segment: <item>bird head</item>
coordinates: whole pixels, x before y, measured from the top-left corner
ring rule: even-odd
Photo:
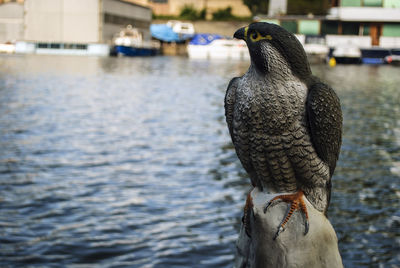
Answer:
[[[249,25],[249,26],[238,29],[234,34],[235,38],[244,40],[248,47],[252,63],[259,72],[263,74],[267,74],[274,71],[278,72],[287,67],[298,77],[305,80],[309,78],[311,74],[310,66],[309,65],[306,54],[302,45],[294,35],[278,25],[264,22],[257,22]],[[282,64],[288,65],[283,67]],[[285,62],[281,62],[283,58]]]

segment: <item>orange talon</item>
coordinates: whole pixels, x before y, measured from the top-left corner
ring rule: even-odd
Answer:
[[[280,200],[284,202],[290,203],[290,205],[287,210],[285,215],[281,223],[278,227],[278,230],[273,239],[275,240],[279,235],[279,234],[285,230],[284,228],[287,223],[294,212],[295,210],[299,210],[304,213],[303,214],[305,219],[305,233],[303,234],[307,234],[309,229],[308,214],[308,213],[305,202],[303,198],[304,194],[302,190],[299,190],[299,191],[293,194],[283,195],[279,195],[275,197],[269,201],[264,209],[264,213],[266,213],[267,209],[273,204],[271,203],[277,200]]]

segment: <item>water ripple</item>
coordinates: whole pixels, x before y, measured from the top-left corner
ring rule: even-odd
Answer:
[[[250,184],[234,152],[225,123],[223,105],[225,90],[229,79],[244,72],[248,62],[209,62],[167,57],[139,58],[52,57],[31,55],[27,56],[0,56],[0,266],[58,266],[85,267],[97,266],[160,267],[232,267],[235,246],[244,200]],[[330,218],[338,234],[340,250],[346,267],[395,266],[400,264],[399,219],[399,203],[400,121],[400,99],[398,70],[387,66],[377,68],[369,66],[342,66],[333,69],[319,65],[314,71],[336,89],[341,98],[345,123],[342,152],[334,179],[332,203],[329,210]]]

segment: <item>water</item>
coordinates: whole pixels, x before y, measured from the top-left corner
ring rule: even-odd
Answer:
[[[185,267],[232,267],[244,200],[250,184],[234,152],[224,119],[223,101],[226,87],[231,77],[241,75],[249,67],[247,62],[195,61],[178,57],[130,58],[107,58],[47,56],[2,56],[0,62],[0,266],[72,266]],[[399,68],[387,66],[339,66],[333,69],[322,65],[313,67],[314,73],[330,83],[337,91],[341,99],[344,117],[344,136],[341,156],[334,177],[333,194],[329,214],[338,236],[341,254],[346,267],[400,267],[400,88]]]

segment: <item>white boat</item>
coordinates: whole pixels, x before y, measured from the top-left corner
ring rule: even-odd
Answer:
[[[7,43],[3,44],[0,44],[0,53],[5,53],[10,54],[15,53],[15,44]]]
[[[391,55],[385,57],[385,62],[392,65],[399,66],[400,66],[400,49],[394,49],[392,50],[391,51]]]
[[[385,62],[388,62],[386,63],[391,64],[395,66],[400,66],[400,56],[398,55],[392,55],[385,57]]]
[[[326,60],[329,53],[329,48],[326,44],[325,38],[320,36],[305,36],[305,40],[302,44],[307,55],[308,59],[310,63],[318,63],[323,62]]]
[[[334,60],[338,63],[354,64],[361,63],[361,58],[362,56],[361,51],[357,46],[349,45],[341,45],[334,48],[331,56],[336,59]]]
[[[189,58],[198,59],[234,59],[243,60],[250,59],[249,53],[246,44],[243,40],[229,39],[225,39],[221,36],[215,35],[199,34],[194,37],[187,47]]]

